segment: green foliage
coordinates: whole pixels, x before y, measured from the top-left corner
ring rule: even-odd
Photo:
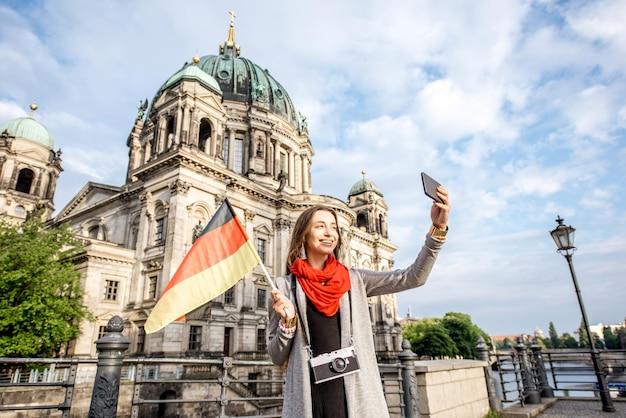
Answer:
[[[425,319],[407,326],[404,331],[404,336],[411,344],[411,348],[419,357],[428,356],[434,358],[455,357],[458,352],[454,342],[450,337],[445,329],[438,320]]]
[[[588,334],[584,325],[584,323],[581,319],[581,322],[578,328],[579,336],[578,342],[580,348],[590,348],[589,339]]]
[[[83,293],[80,283],[80,275],[71,260],[82,248],[71,231],[64,227],[56,227],[46,228],[40,219],[35,216],[20,225],[13,225],[0,220],[0,357],[22,357],[55,356],[63,345],[68,343],[79,335],[79,322],[84,319],[92,319],[89,311],[81,304]]]
[[[478,337],[482,336],[488,346],[492,343],[489,335],[473,324],[469,315],[460,313],[449,312],[442,318],[426,318],[403,327],[403,335],[411,344],[412,350],[420,356],[429,356],[433,358],[453,357],[460,356],[464,358],[476,358],[475,348],[478,343]]]
[[[560,338],[559,347],[562,348],[579,348],[578,342],[577,342],[575,338],[568,333],[564,333]]]
[[[502,415],[498,412],[491,409],[490,409],[488,413],[484,418],[502,418]]]
[[[477,357],[475,348],[480,334],[478,327],[473,324],[469,315],[460,313],[449,312],[445,314],[441,322],[456,345],[457,349],[459,355],[466,359],[474,359]]]
[[[550,348],[560,348],[560,340],[558,334],[554,325],[552,321],[549,324],[549,337],[551,344],[550,343]]]
[[[495,346],[496,350],[508,350],[515,346],[516,343],[506,336],[503,340],[497,340]]]
[[[603,330],[604,344],[607,349],[621,349],[622,347],[619,336],[619,330],[617,334],[612,331],[611,327],[604,327]]]

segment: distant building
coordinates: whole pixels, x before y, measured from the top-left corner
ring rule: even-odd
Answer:
[[[42,209],[44,218],[50,218],[55,210],[53,200],[57,181],[62,170],[61,165],[61,150],[54,152],[54,140],[52,135],[46,127],[35,119],[36,104],[32,104],[30,116],[11,120],[0,125],[0,216],[13,222],[22,222],[30,215]]]
[[[590,325],[589,328],[592,334],[597,334],[600,339],[604,339],[604,329],[609,327],[615,335],[619,335],[620,330],[626,329],[626,319],[622,324],[606,325],[600,323],[596,325]],[[577,336],[580,333],[576,332]]]
[[[228,198],[272,277],[284,274],[288,242],[296,218],[305,209],[320,202],[337,210],[344,247],[343,261],[347,266],[381,271],[393,269],[393,254],[398,248],[389,241],[387,226],[387,206],[378,187],[363,176],[349,191],[347,200],[311,193],[311,168],[314,151],[308,133],[306,118],[297,112],[288,93],[268,71],[241,56],[232,20],[226,41],[219,46],[219,54],[194,58],[165,80],[150,102],[141,103],[127,139],[129,156],[125,183],[118,186],[88,182],[52,219],[53,224],[67,223],[87,245],[77,261],[85,291],[85,300],[96,321],[81,323],[82,335],[68,347],[66,356],[95,357],[94,341],[103,335],[108,320],[115,315],[122,316],[131,345],[126,353],[133,356],[175,356],[267,358],[266,348],[270,286],[258,266],[227,292],[178,321],[151,335],[145,333],[143,324],[191,245],[197,230],[206,224],[222,201]],[[0,141],[1,214],[23,221],[27,213],[41,206],[47,219],[53,214],[53,193],[61,170],[61,151],[54,152],[52,138],[43,125],[27,117],[5,123]],[[402,342],[395,294],[370,298],[370,315],[379,359],[395,359]]]

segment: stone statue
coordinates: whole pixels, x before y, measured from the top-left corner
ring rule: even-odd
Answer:
[[[302,131],[307,130],[307,125],[308,125],[306,116],[299,112],[299,114],[301,125]]]
[[[281,170],[278,176],[279,184],[278,189],[275,191],[280,192],[281,192],[284,188],[286,184],[287,176],[284,172],[285,171]]]
[[[143,117],[148,106],[148,102],[146,98],[143,103],[140,100],[140,104],[138,108],[137,116],[136,120],[141,120]]]
[[[193,230],[192,239],[192,243],[196,243],[195,242],[199,237],[202,233],[204,229],[203,224],[202,226],[201,220],[198,220],[198,222],[195,226]]]

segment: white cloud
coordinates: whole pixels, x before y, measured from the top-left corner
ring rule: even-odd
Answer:
[[[466,312],[487,332],[498,334],[528,332],[553,320],[559,332],[570,332],[578,325],[576,301],[549,301],[549,293],[570,291],[567,268],[556,253],[548,233],[558,213],[576,225],[580,248],[575,263],[588,287],[584,291],[590,320],[611,323],[622,320],[623,267],[615,256],[626,249],[620,233],[626,225],[625,165],[626,76],[622,58],[626,49],[626,31],[622,30],[626,5],[620,0],[572,3],[480,0],[470,2],[401,0],[392,6],[368,2],[322,0],[314,3],[234,1],[227,7],[199,0],[185,2],[185,13],[171,14],[171,3],[165,0],[89,3],[72,0],[46,1],[0,7],[0,53],[2,57],[0,95],[0,122],[28,114],[28,104],[38,101],[37,118],[51,130],[57,146],[63,149],[64,169],[58,184],[56,206],[60,208],[89,180],[120,186],[124,181],[127,158],[126,139],[133,125],[139,100],[151,99],[161,84],[194,55],[216,54],[228,31],[228,9],[236,10],[236,38],[244,57],[269,70],[289,93],[297,109],[306,115],[314,149],[312,191],[345,200],[351,186],[361,178],[361,169],[382,191],[388,204],[391,240],[401,247],[394,257],[398,268],[412,261],[428,228],[430,201],[422,193],[418,172],[426,170],[451,190],[452,202],[450,238],[427,286],[398,296],[401,315],[411,303],[413,313],[432,317],[449,311]],[[527,308],[538,299],[542,309]]]

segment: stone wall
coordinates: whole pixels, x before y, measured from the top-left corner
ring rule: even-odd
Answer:
[[[458,417],[471,418],[481,418],[487,415],[489,411],[489,404],[484,369],[487,363],[482,361],[466,360],[436,360],[434,361],[416,361],[415,366],[418,389],[418,407],[421,418],[454,418]]]

